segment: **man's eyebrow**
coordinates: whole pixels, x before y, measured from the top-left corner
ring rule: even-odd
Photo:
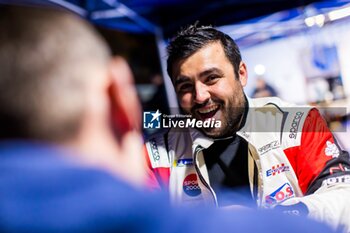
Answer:
[[[211,68],[201,72],[199,75],[200,78],[202,78],[209,75],[209,74],[216,73],[223,75],[223,72],[219,69],[214,67],[212,68]],[[174,86],[176,87],[178,85],[182,83],[190,80],[190,78],[186,76],[180,76],[182,75],[178,76],[174,82]]]
[[[174,82],[174,86],[176,86],[182,83],[190,80],[191,79],[185,76],[179,76]]]
[[[208,75],[212,73],[216,73],[223,74],[223,72],[219,69],[214,67],[209,69],[208,69],[204,71],[199,74],[199,77],[203,77]]]

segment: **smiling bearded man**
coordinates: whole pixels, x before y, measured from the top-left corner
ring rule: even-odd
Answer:
[[[236,72],[226,55],[220,42],[212,42],[200,49],[194,54],[186,58],[179,60],[173,64],[172,74],[174,86],[177,93],[180,105],[184,111],[191,114],[197,119],[205,121],[209,119],[213,119],[221,121],[221,127],[204,128],[200,129],[208,136],[215,138],[219,138],[233,135],[238,130],[243,118],[244,111],[247,103],[243,92],[243,88],[246,84],[247,76],[246,65],[240,61],[238,73]]]

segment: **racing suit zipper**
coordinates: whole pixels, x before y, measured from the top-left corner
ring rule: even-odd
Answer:
[[[206,181],[202,175],[200,170],[197,164],[197,156],[204,148],[200,146],[197,146],[195,150],[194,156],[195,166],[196,171],[198,176],[202,183],[211,193],[213,197],[215,206],[218,207],[218,204],[216,195],[214,191]]]

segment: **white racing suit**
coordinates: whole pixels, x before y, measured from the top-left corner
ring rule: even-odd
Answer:
[[[251,192],[259,207],[268,208],[281,208],[283,212],[298,214],[300,204],[304,207],[309,217],[325,222],[337,229],[341,229],[345,232],[350,232],[350,167],[349,154],[340,149],[322,117],[317,110],[309,107],[294,107],[274,97],[272,98],[248,99],[249,107],[245,124],[237,134],[248,142],[248,169]],[[146,149],[148,154],[150,186],[168,189],[172,202],[176,203],[209,204],[217,204],[216,195],[210,184],[207,168],[204,161],[202,150],[209,147],[213,143],[213,139],[206,137],[199,131],[195,129],[170,130],[152,137],[146,143]]]

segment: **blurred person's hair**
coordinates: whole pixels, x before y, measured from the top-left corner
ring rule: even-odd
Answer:
[[[223,47],[225,54],[227,58],[233,66],[236,77],[238,80],[238,72],[240,63],[242,59],[239,49],[237,45],[231,37],[224,33],[218,30],[211,26],[198,26],[198,21],[194,24],[189,26],[178,32],[176,36],[170,40],[169,44],[167,47],[168,56],[167,63],[167,70],[168,74],[172,79],[173,73],[173,68],[174,64],[179,62],[189,57],[195,53],[199,50],[212,43],[220,42]]]
[[[0,12],[0,138],[29,138],[41,140],[58,141],[70,139],[78,133],[81,123],[81,118],[84,112],[85,98],[87,87],[86,83],[94,79],[92,70],[98,67],[107,66],[110,51],[97,33],[93,33],[90,25],[71,13],[45,8],[41,9],[31,8],[2,6]]]

